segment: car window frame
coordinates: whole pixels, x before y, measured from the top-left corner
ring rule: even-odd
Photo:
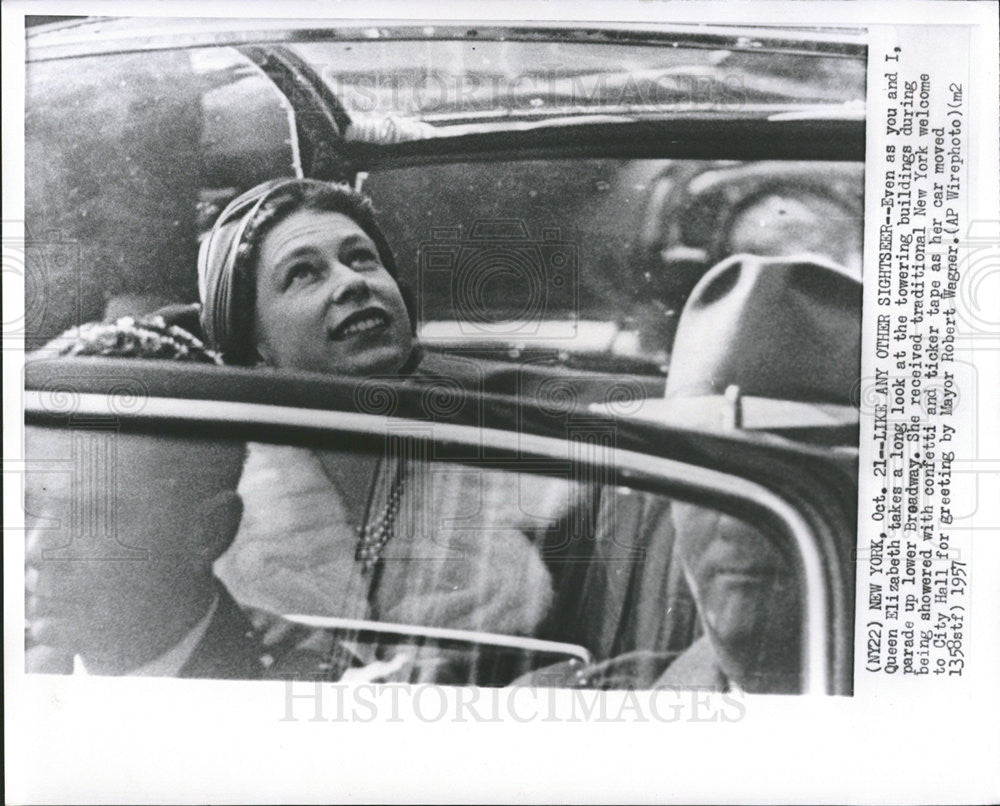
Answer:
[[[464,461],[483,462],[483,452],[509,460],[511,468],[529,472],[568,458],[569,439],[554,436],[552,427],[538,427],[536,406],[529,401],[513,399],[489,400],[491,405],[529,415],[517,429],[453,422],[435,422],[404,416],[414,408],[413,390],[405,381],[387,380],[382,383],[403,401],[399,414],[376,414],[356,410],[356,380],[220,367],[202,367],[127,359],[57,359],[28,362],[24,406],[26,424],[62,427],[106,421],[119,431],[227,438],[307,445],[356,443],[360,439],[406,437],[431,446],[443,444],[468,450]],[[710,433],[675,427],[640,425],[606,417],[609,425],[638,431],[623,447],[588,445],[588,456],[574,460],[612,476],[614,482],[714,507],[752,522],[778,526],[793,540],[806,595],[801,598],[807,638],[802,644],[803,694],[850,694],[852,667],[852,595],[841,545],[852,533],[848,512],[832,519],[827,485],[805,482],[792,493],[750,468],[784,465],[785,474],[799,475],[804,454],[836,476],[844,471],[821,450],[805,450],[778,438],[741,433]],[[306,392],[328,401],[326,405],[287,405],[292,379]],[[751,460],[740,473],[718,468],[721,455],[743,454]],[[183,384],[183,378],[213,380],[207,388],[229,388],[223,396],[204,395],[206,384]],[[469,393],[472,409],[489,397]],[[700,455],[689,449],[698,443],[712,443]],[[329,394],[329,390],[347,391],[352,398]]]
[[[755,160],[775,159],[864,161],[865,149],[865,117],[863,109],[806,108],[800,112],[759,117],[740,114],[669,113],[661,119],[625,120],[613,115],[584,115],[516,125],[499,123],[463,133],[399,142],[374,143],[350,141],[343,137],[351,117],[317,72],[285,46],[299,41],[444,40],[506,40],[586,42],[594,45],[632,43],[648,46],[667,46],[686,43],[757,52],[763,47],[811,55],[866,59],[867,47],[862,36],[852,32],[826,34],[757,27],[705,29],[673,25],[613,26],[590,26],[578,29],[557,25],[463,27],[454,25],[424,27],[352,24],[321,26],[285,21],[234,30],[231,24],[221,31],[124,31],[87,34],[95,22],[86,22],[28,32],[27,63],[136,52],[231,46],[254,62],[288,100],[295,117],[300,153],[314,155],[302,172],[308,177],[353,182],[358,172],[371,168],[404,167],[439,162],[596,156],[629,158],[724,159]],[[565,143],[565,130],[573,130],[572,143]]]

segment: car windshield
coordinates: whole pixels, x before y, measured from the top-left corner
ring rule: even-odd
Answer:
[[[352,33],[353,41],[310,41],[300,30],[292,43],[113,54],[28,63],[26,145],[28,282],[39,289],[29,310],[28,346],[37,348],[73,324],[198,300],[194,269],[199,244],[228,200],[261,181],[326,166],[372,196],[404,277],[417,294],[420,336],[430,350],[462,350],[495,360],[540,362],[572,368],[663,377],[678,316],[692,288],[710,266],[737,251],[776,256],[811,251],[860,272],[862,169],[861,161],[754,160],[507,154],[500,160],[448,158],[450,146],[418,164],[399,165],[349,150],[361,141],[388,146],[462,120],[497,120],[496,114],[588,115],[593,109],[680,114],[697,108],[729,121],[763,112],[846,104],[863,96],[863,59],[845,43],[784,43],[780,50],[746,37],[710,38],[696,47],[659,47],[633,43],[562,41],[553,33],[536,34],[538,41],[450,40],[434,29],[398,42],[385,33]],[[320,155],[309,128],[317,118],[292,91],[303,76],[313,76],[330,91],[330,115],[347,114],[343,140]],[[693,80],[679,97],[644,99],[651,87]],[[278,75],[269,65],[277,59],[294,71]],[[739,150],[738,131],[723,140]]]

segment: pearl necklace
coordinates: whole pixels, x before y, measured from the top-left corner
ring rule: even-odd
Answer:
[[[385,546],[395,533],[396,519],[402,494],[406,484],[403,462],[399,462],[386,504],[378,516],[373,519],[366,518],[365,523],[356,528],[358,539],[356,548],[355,559],[362,564],[361,570],[364,575],[371,573],[381,559]]]

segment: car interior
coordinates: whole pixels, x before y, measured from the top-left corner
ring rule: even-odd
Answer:
[[[466,363],[468,376],[448,379],[469,394],[498,403],[493,416],[548,420],[569,442],[612,437],[570,433],[587,406],[662,397],[678,319],[691,292],[709,269],[732,254],[818,254],[860,274],[864,124],[850,104],[864,89],[864,64],[851,44],[810,58],[788,51],[776,66],[755,74],[753,52],[715,42],[674,57],[639,40],[593,48],[582,42],[470,37],[447,32],[427,39],[419,62],[394,39],[325,39],[300,33],[289,40],[41,60],[27,65],[28,350],[42,347],[73,325],[197,302],[197,246],[225,204],[265,178],[294,175],[346,182],[372,197],[404,277],[417,292],[423,348]],[[553,580],[554,604],[530,638],[582,647],[596,661],[643,649],[678,653],[698,639],[703,627],[677,557],[669,496],[612,477],[574,479],[563,515],[531,536]],[[664,84],[625,83],[623,70],[666,69],[673,99],[689,99],[684,55],[696,62],[726,94],[667,117],[640,114],[645,93]],[[632,439],[647,450],[684,450],[724,469],[749,463],[766,476],[767,438],[750,436],[746,457],[676,434],[652,438],[637,425],[612,435],[620,446]],[[508,87],[503,110],[485,84],[468,83],[470,75],[503,77],[528,58],[552,65],[544,85]],[[440,95],[434,76],[458,63],[466,67],[459,103]],[[207,368],[192,381],[203,399],[214,395]],[[509,665],[475,679],[506,683],[515,675]],[[584,55],[597,60],[574,71],[566,67]],[[573,109],[583,85],[590,108]],[[744,83],[725,83],[742,66]],[[819,459],[820,453],[806,446],[798,454]],[[532,483],[523,463],[513,473]],[[198,336],[195,317],[184,325]]]

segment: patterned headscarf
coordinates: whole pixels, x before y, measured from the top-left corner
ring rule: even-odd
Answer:
[[[312,209],[342,213],[355,221],[374,242],[383,266],[399,282],[397,265],[387,241],[376,221],[371,200],[346,185],[309,179],[287,178],[268,181],[242,194],[227,205],[202,243],[198,262],[199,292],[202,302],[201,325],[207,342],[220,352],[227,363],[250,365],[257,361],[253,326],[256,301],[256,281],[254,264],[260,243],[272,226],[295,210]],[[412,321],[415,322],[412,299],[400,285]]]

